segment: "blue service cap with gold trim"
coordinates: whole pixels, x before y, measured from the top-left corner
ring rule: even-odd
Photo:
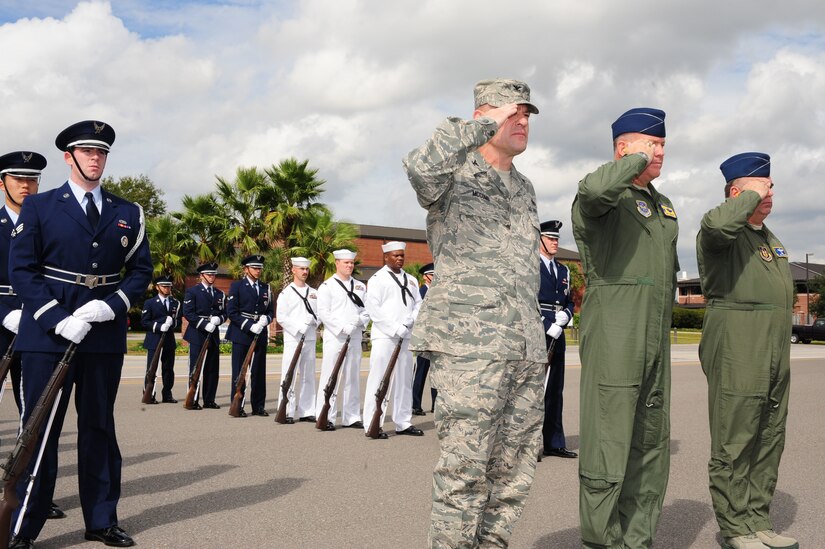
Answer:
[[[173,282],[170,276],[166,275],[162,275],[164,276],[159,276],[154,279],[154,284],[160,286],[172,286]]]
[[[252,267],[263,268],[264,262],[264,257],[259,254],[252,254],[243,258],[241,262],[242,266],[248,267]]]
[[[47,164],[46,158],[42,155],[38,153],[30,151],[16,151],[0,156],[0,175],[9,174],[16,177],[38,177]]]
[[[614,141],[620,135],[628,133],[640,133],[662,138],[666,137],[665,122],[665,112],[659,109],[642,107],[630,109],[621,115],[612,125],[612,133]]]
[[[73,124],[62,131],[55,140],[55,144],[60,151],[68,151],[76,147],[97,148],[109,152],[111,146],[115,140],[116,135],[112,127],[102,121],[87,120]]]
[[[738,178],[745,177],[770,177],[770,155],[758,152],[747,152],[734,155],[727,159],[720,165],[720,169],[725,177],[726,183]]]
[[[200,274],[217,274],[218,264],[215,262],[208,262],[202,264],[196,268],[196,272]]]

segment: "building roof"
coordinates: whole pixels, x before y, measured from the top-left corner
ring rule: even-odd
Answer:
[[[791,261],[789,264],[794,283],[802,283],[825,273],[825,264],[820,264],[808,263],[806,268],[806,262]],[[681,279],[677,279],[677,286],[694,286],[700,284],[700,278],[689,278]]]

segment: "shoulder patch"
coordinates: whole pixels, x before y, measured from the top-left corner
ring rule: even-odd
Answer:
[[[660,207],[664,215],[671,218],[676,219],[677,217],[676,213],[674,209],[664,204],[660,204]]]
[[[637,210],[643,217],[648,218],[652,215],[652,213],[648,205],[645,201],[641,200],[636,200]]]
[[[773,249],[774,253],[777,258],[785,258],[787,257],[787,253],[784,247],[778,246],[780,247],[773,247]]]

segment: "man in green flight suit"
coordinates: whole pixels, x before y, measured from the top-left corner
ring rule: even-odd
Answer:
[[[679,265],[676,253],[678,232],[677,215],[670,200],[650,184],[661,173],[665,141],[665,113],[659,109],[637,108],[625,112],[612,125],[615,158],[581,180],[572,208],[573,231],[581,256],[587,287],[581,311],[580,488],[580,512],[582,543],[587,548],[638,548],[651,546],[665,495],[669,471],[670,348],[669,333]]]
[[[431,382],[438,390],[435,420],[441,453],[433,475],[433,503],[429,537],[432,548],[507,547],[512,529],[522,512],[534,475],[543,414],[544,334],[536,299],[539,288],[538,246],[540,233],[533,185],[513,166],[513,159],[527,148],[530,115],[539,111],[530,101],[530,88],[522,82],[500,79],[479,82],[474,89],[475,109],[472,119],[447,118],[423,146],[409,153],[403,163],[420,205],[427,209],[427,235],[436,268],[434,281],[416,319],[410,347],[431,360]]]
[[[708,382],[711,456],[708,464],[711,495],[715,513],[727,549],[799,548],[795,539],[774,532],[769,513],[778,475],[778,469],[784,446],[790,382],[790,341],[794,290],[786,251],[782,244],[762,222],[771,213],[773,197],[769,155],[749,151],[729,158],[719,166],[726,180],[725,202],[705,214],[697,238],[697,257],[702,288],[707,304],[699,355]]]

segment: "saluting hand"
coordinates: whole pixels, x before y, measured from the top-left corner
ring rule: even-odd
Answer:
[[[500,128],[510,117],[517,113],[518,109],[518,105],[514,103],[510,103],[502,106],[494,108],[484,113],[485,116],[494,120]]]
[[[770,179],[764,178],[751,177],[746,179],[748,180],[741,187],[742,191],[748,190],[752,190],[758,193],[761,199],[764,199],[770,191],[773,185]]]

